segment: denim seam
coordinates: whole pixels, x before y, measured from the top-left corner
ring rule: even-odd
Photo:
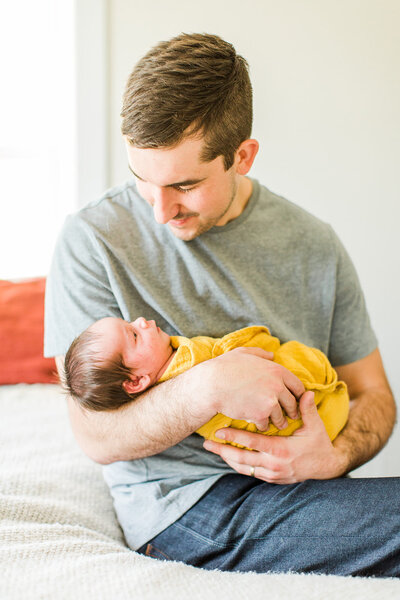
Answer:
[[[237,547],[238,544],[232,543],[228,543],[224,544],[216,542],[184,526],[178,523],[174,523],[174,526],[183,530],[187,532],[197,539],[201,540],[209,545],[214,546],[220,548]]]
[[[186,527],[179,523],[174,523],[175,526],[189,533],[194,537],[203,541],[212,546],[223,548],[232,548],[239,547],[240,543],[229,542],[225,543],[217,542],[206,537],[201,534]],[[292,538],[296,539],[299,538],[304,538],[304,535],[296,535],[290,534],[284,535],[268,534],[268,536],[258,537],[249,537],[247,541],[262,541],[267,537],[271,539]],[[339,535],[330,534],[328,535],[325,534],[320,536],[314,536],[306,535],[307,539],[319,539],[323,538],[325,539],[330,538],[334,540],[337,540],[341,538],[360,538],[360,536],[343,534]],[[377,540],[381,539],[380,536],[370,536],[370,540]]]

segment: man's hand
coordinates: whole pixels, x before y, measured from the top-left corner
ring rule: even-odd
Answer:
[[[295,375],[279,364],[272,362],[273,354],[258,348],[248,348],[240,347],[203,364],[207,370],[205,371],[206,379],[210,384],[206,390],[208,394],[204,397],[208,408],[212,408],[214,413],[222,413],[231,418],[246,420],[255,424],[259,430],[263,431],[267,430],[270,418],[277,428],[282,429],[288,425],[283,409],[290,418],[295,419],[299,417],[297,401],[305,391],[302,383]],[[213,416],[207,415],[206,421]]]
[[[215,436],[243,445],[256,451],[251,451],[213,442],[207,440],[203,445],[206,449],[219,455],[237,472],[246,475],[251,474],[251,467],[255,467],[254,476],[267,482],[281,484],[287,484],[305,480],[309,478],[320,479],[334,478],[344,474],[346,467],[346,461],[339,451],[335,449],[329,438],[314,402],[314,394],[306,391],[300,399],[300,410],[304,425],[290,437],[268,436],[230,428],[222,429]]]
[[[326,479],[341,476],[371,459],[386,443],[392,431],[395,422],[396,410],[394,400],[386,378],[379,351],[377,348],[368,356],[345,366],[337,367],[338,377],[347,383],[351,401],[349,419],[344,429],[332,443],[319,416],[310,392],[305,392],[300,401],[300,410],[304,425],[290,437],[266,436],[230,428],[219,431],[225,432],[225,439],[256,450],[250,451],[208,441],[204,445],[206,449],[218,454],[233,468],[240,473],[248,475],[253,473],[255,477],[274,483],[291,483],[311,478],[316,479]],[[255,472],[250,468],[255,466]]]

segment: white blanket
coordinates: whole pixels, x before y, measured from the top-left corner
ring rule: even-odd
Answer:
[[[231,573],[201,570],[178,563],[166,563],[138,555],[127,548],[114,514],[111,499],[102,478],[101,468],[82,454],[74,439],[69,426],[65,401],[57,385],[22,385],[0,387],[0,565],[0,600],[72,599],[77,600],[130,600],[134,598],[149,600],[252,599],[313,600],[396,599],[400,598],[400,581],[395,579],[350,578],[331,576],[278,574]]]

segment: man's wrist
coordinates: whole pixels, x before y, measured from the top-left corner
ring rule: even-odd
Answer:
[[[349,470],[349,459],[347,454],[343,448],[334,448],[334,459],[332,462],[330,471],[328,479],[331,479],[344,476]],[[327,475],[330,469],[326,469]]]
[[[340,477],[348,473],[353,469],[354,453],[352,446],[348,439],[342,433],[333,441],[333,445],[335,460],[333,467],[334,474],[333,477]]]
[[[197,421],[198,420],[200,426],[209,421],[218,411],[216,407],[216,374],[214,369],[213,360],[208,360],[197,365],[182,375],[185,378],[184,385],[186,392],[185,396],[191,401],[191,411]]]

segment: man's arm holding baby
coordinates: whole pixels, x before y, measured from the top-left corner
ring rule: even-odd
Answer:
[[[367,357],[336,369],[339,377],[347,383],[351,400],[350,412],[348,423],[332,444],[315,406],[312,393],[307,392],[300,401],[300,409],[304,426],[288,438],[268,436],[231,429],[220,430],[224,435],[225,440],[236,442],[257,451],[253,452],[208,441],[204,444],[207,449],[219,455],[237,472],[248,475],[251,467],[255,467],[255,476],[268,482],[281,484],[298,482],[307,479],[327,479],[341,476],[371,459],[385,444],[393,429],[396,413],[394,400],[387,380],[378,348]]]
[[[271,361],[273,355],[258,348],[239,348],[217,358],[203,362],[177,377],[151,388],[131,402],[116,410],[96,412],[83,409],[72,398],[68,399],[71,424],[78,442],[87,455],[96,461],[104,464],[120,460],[135,459],[156,454],[177,443],[192,433],[219,412],[236,419],[246,419],[255,422],[260,431],[268,428],[269,418],[279,428],[285,427],[286,420],[281,408],[292,418],[297,418],[297,400],[304,392],[304,387],[298,378],[281,366]],[[60,373],[63,368],[63,357],[57,357],[57,366]]]

